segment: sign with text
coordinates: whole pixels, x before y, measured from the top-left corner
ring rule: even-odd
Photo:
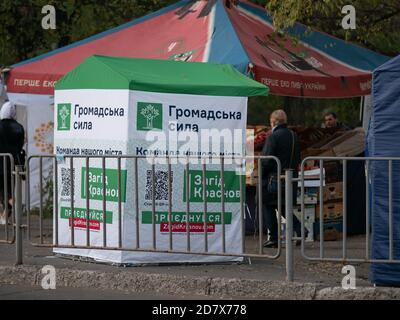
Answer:
[[[213,262],[243,261],[241,256],[195,254],[204,250],[206,231],[208,246],[213,252],[223,252],[221,237],[225,229],[225,253],[241,254],[242,250],[240,183],[245,176],[239,174],[238,163],[225,161],[223,179],[221,179],[220,165],[213,162],[206,164],[206,211],[203,199],[203,176],[201,163],[191,163],[188,167],[179,161],[170,164],[159,162],[152,164],[152,157],[160,160],[167,155],[179,157],[209,155],[234,155],[243,156],[246,136],[247,97],[193,95],[114,89],[106,90],[84,89],[56,90],[54,120],[55,124],[54,153],[74,157],[72,165],[68,158],[58,165],[59,244],[71,245],[71,228],[74,227],[74,244],[87,245],[87,224],[89,224],[90,245],[103,247],[105,231],[107,247],[119,247],[119,235],[121,235],[122,247],[131,249],[138,245],[139,251],[54,248],[55,252],[83,256],[115,263],[142,264],[146,263]],[[169,247],[170,226],[173,234],[173,248],[179,251],[186,250],[188,238],[193,253],[187,254],[164,253]],[[221,214],[222,180],[224,184],[225,213]],[[186,180],[187,174],[189,179],[189,199],[186,199]],[[153,249],[154,240],[157,248],[164,252],[145,252]],[[74,201],[74,220],[71,215],[71,201]],[[204,152],[200,145],[211,150]]]
[[[103,168],[89,168],[88,182],[89,186],[89,198],[96,200],[104,200],[104,183],[105,185],[105,197],[106,201],[119,202],[119,197],[118,170],[114,169],[106,169],[105,184],[103,177]],[[126,177],[127,173],[126,170],[121,170],[121,202],[126,202]],[[81,171],[82,172],[81,183],[81,195],[82,199],[86,199],[87,195],[86,194],[87,187],[86,186],[86,169],[84,166]]]

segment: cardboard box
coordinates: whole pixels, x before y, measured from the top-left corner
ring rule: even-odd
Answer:
[[[305,187],[304,190],[304,204],[317,204],[318,200],[318,192],[319,188],[315,187]],[[297,196],[298,194],[297,201],[297,205],[301,205],[301,188],[298,188]]]
[[[358,128],[351,131],[347,131],[340,137],[331,142],[330,145],[333,149],[336,156],[340,157],[347,156],[356,156],[363,152],[365,148],[365,133],[363,128]]]
[[[324,202],[326,202],[332,200],[341,200],[343,197],[343,183],[341,182],[337,182],[335,183],[331,183],[327,184],[324,188],[324,192],[323,196]]]
[[[343,233],[343,221],[340,219],[336,219],[332,220],[324,221],[323,229],[324,235],[324,241],[334,241],[342,239]],[[315,238],[318,242],[320,239],[320,228],[319,221],[314,222],[314,232]]]
[[[342,218],[343,212],[343,203],[341,202],[331,202],[333,203],[328,203],[323,205],[323,215],[325,220]],[[316,219],[319,219],[320,209],[320,204],[318,204],[315,208],[315,215]]]

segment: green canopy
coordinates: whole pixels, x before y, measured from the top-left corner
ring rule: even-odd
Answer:
[[[230,65],[193,62],[187,62],[131,58],[103,56],[95,55],[86,59],[57,82],[55,90],[80,89],[123,89],[167,93],[175,93],[201,95],[228,96],[264,96],[268,94],[268,87],[245,76]]]

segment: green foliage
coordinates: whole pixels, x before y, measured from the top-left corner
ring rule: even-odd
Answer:
[[[253,0],[252,2],[264,6],[273,18],[276,30],[283,31],[297,22],[303,23],[313,30],[323,31],[353,43],[366,47],[379,53],[394,56],[400,53],[400,2],[396,0],[326,0],[322,1],[308,0]],[[269,114],[275,109],[282,108],[288,111],[289,123],[309,126],[320,126],[322,122],[322,116],[327,111],[333,111],[337,113],[340,120],[351,126],[360,126],[360,98],[344,99],[296,99],[295,105],[288,109],[288,99],[283,97],[270,96],[249,99],[248,124],[268,124]],[[340,24],[344,16],[341,12],[342,6],[352,4],[356,10],[356,30],[344,30]],[[294,111],[300,110],[300,115]],[[294,100],[291,100],[289,104],[293,104]]]
[[[162,8],[177,1],[171,0],[114,0],[101,2],[94,0],[69,0],[65,1],[57,0],[0,0],[0,16],[2,17],[0,25],[0,65],[10,65],[67,45],[122,24]],[[40,23],[45,15],[41,13],[42,7],[47,4],[52,5],[56,8],[56,30],[43,30]]]
[[[69,44],[122,24],[176,2],[178,0],[115,0],[100,2],[93,0],[1,0],[0,5],[0,15],[2,19],[0,26],[0,65],[9,65]],[[326,0],[322,1],[308,0],[252,0],[257,4],[265,6],[274,18],[274,23],[277,29],[283,30],[297,21],[302,22],[311,28],[321,30],[387,55],[394,56],[400,52],[400,2],[396,0]],[[357,30],[344,30],[341,26],[341,8],[349,3],[355,6],[357,14]],[[57,30],[42,30],[41,21],[44,16],[41,12],[42,7],[47,4],[54,5],[57,13]]]
[[[322,1],[306,0],[270,0],[268,1],[255,1],[265,6],[272,16],[277,30],[284,30],[291,26],[296,22],[302,22],[312,29],[324,31],[343,39],[359,44],[386,55],[394,56],[400,53],[400,34],[398,31],[400,24],[400,2],[397,0],[354,0],[350,1],[346,0],[326,0]],[[356,10],[356,30],[344,30],[340,24],[344,16],[341,12],[342,7],[349,4],[353,5]]]
[[[113,0],[100,2],[95,0],[0,0],[0,15],[2,19],[0,26],[0,65],[9,65],[67,45],[122,24],[176,2],[178,0]],[[361,45],[381,53],[394,56],[400,52],[400,0],[323,0],[251,0],[256,3],[266,7],[273,17],[275,26],[279,30],[283,30],[297,21],[304,23],[312,29],[320,30]],[[327,109],[336,111],[341,119],[351,125],[357,125],[359,121],[359,99],[327,100],[305,99],[295,107],[305,111],[300,120],[289,113],[289,117],[295,122],[306,125],[320,125],[322,114]],[[283,97],[275,96],[250,98],[248,120],[250,124],[257,124],[268,123],[269,115],[272,110],[287,106],[287,100]],[[346,4],[351,4],[355,6],[357,14],[357,30],[344,31],[341,26],[341,8]],[[40,9],[47,4],[54,5],[57,13],[57,30],[43,30],[41,26],[43,16]]]

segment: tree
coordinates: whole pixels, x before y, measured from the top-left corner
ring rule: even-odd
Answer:
[[[275,28],[278,30],[285,30],[296,22],[301,22],[308,26],[311,30],[315,29],[327,32],[338,37],[361,45],[386,55],[394,56],[400,53],[400,34],[398,31],[400,27],[400,0],[331,0],[319,1],[309,0],[270,0],[268,1],[255,1],[266,6],[266,10],[272,15]],[[353,5],[356,10],[356,29],[352,29],[344,30],[341,25],[343,17],[342,8],[349,4]]]
[[[10,65],[70,44],[111,28],[115,27],[139,17],[155,11],[177,1],[175,0],[118,0],[99,2],[95,0],[69,0],[65,1],[57,0],[0,0],[0,15],[2,19],[0,26],[0,66]],[[46,5],[53,5],[56,10],[56,30],[46,30],[42,29],[41,21],[44,16],[41,12],[42,7]]]
[[[2,19],[0,26],[0,66],[7,66],[70,44],[122,24],[171,4],[179,0],[113,0],[100,2],[95,0],[0,0],[0,15]],[[274,23],[277,30],[284,30],[298,20],[313,29],[321,30],[387,55],[393,56],[400,53],[400,0],[394,0],[278,0],[251,0],[256,3],[265,6],[274,19]],[[260,123],[265,121],[260,115],[268,117],[267,111],[286,105],[283,97],[271,96],[265,100],[261,98],[250,99],[249,118],[249,123]],[[307,99],[300,103],[318,105],[320,109],[328,108],[338,112],[342,119],[348,119],[350,115],[356,115],[359,101],[355,99],[322,101]],[[342,18],[341,9],[344,5],[350,3],[355,6],[357,14],[357,30],[343,30],[341,23]],[[45,5],[52,5],[56,8],[57,18],[57,30],[43,30],[41,26],[42,15],[41,8]],[[307,108],[303,115],[305,123],[317,123],[318,118]],[[356,124],[358,118],[352,118],[352,125]],[[352,111],[347,113],[350,107]]]
[[[394,56],[400,53],[400,4],[400,0],[326,0],[322,1],[308,0],[252,0],[258,4],[264,6],[273,19],[275,29],[283,32],[295,23],[300,22],[308,26],[309,30],[316,30],[323,31],[353,43],[358,44],[385,55]],[[360,125],[359,112],[360,98],[342,99],[307,99],[270,96],[266,98],[249,99],[249,123],[255,124],[264,123],[272,110],[278,108],[283,108],[287,111],[290,122],[309,126],[314,125],[319,126],[322,114],[326,111],[335,111],[341,120],[352,126]],[[356,30],[344,30],[340,24],[344,16],[341,12],[344,5],[352,4],[356,10]]]

